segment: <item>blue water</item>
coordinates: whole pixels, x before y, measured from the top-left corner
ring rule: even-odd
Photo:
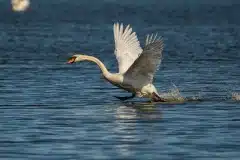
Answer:
[[[22,13],[11,12],[10,2],[2,0],[0,6],[0,129],[0,158],[10,160],[21,159],[38,160],[95,159],[164,159],[199,160],[240,159],[240,118],[240,108],[239,101],[233,101],[230,95],[234,92],[240,92],[240,23],[239,19],[240,9],[240,1],[188,1],[180,0],[176,2],[172,0],[157,1],[153,0],[146,1],[128,0],[118,1],[114,0],[96,1],[71,0],[33,1],[29,10]],[[113,53],[114,49],[112,27],[113,23],[118,21],[126,24],[130,23],[137,34],[142,45],[146,34],[156,32],[163,36],[165,46],[163,54],[164,58],[158,72],[154,83],[160,92],[169,92],[174,85],[179,89],[181,95],[185,97],[194,97],[201,100],[193,102],[156,104],[147,104],[141,99],[136,98],[127,102],[118,101],[113,96],[124,96],[129,94],[104,81],[98,68],[95,64],[84,62],[71,65],[64,64],[74,51],[98,57],[112,73],[117,71],[116,60]]]

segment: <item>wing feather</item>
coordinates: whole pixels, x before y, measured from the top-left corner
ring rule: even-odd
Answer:
[[[139,88],[147,84],[151,84],[153,80],[153,78],[155,74],[158,69],[162,59],[162,53],[164,45],[162,39],[156,39],[156,35],[154,38],[152,34],[150,38],[148,34],[146,41],[146,45],[147,44],[144,48],[142,53],[135,61],[132,65],[123,76],[129,80],[136,82],[136,86],[137,84]]]
[[[124,39],[128,37],[127,36],[132,32],[132,27],[131,29],[129,24],[126,28],[124,33],[123,36]]]
[[[146,46],[151,43],[152,43],[157,40],[161,40],[158,38],[156,37],[158,37],[158,33],[154,34],[156,35],[152,34],[150,35],[148,34],[146,38],[145,45]]]
[[[132,29],[129,24],[124,30],[123,24],[115,23],[113,26],[114,37],[115,45],[115,50],[114,52],[116,56],[116,58],[118,62],[119,73],[125,73],[127,70],[139,56],[142,52],[142,49],[139,42],[135,32],[132,32]]]

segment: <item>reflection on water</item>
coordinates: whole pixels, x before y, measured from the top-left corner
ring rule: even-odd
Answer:
[[[115,121],[116,127],[115,125],[114,132],[120,137],[118,137],[122,143],[118,144],[116,147],[116,149],[121,156],[126,157],[127,157],[133,154],[131,150],[132,145],[141,144],[147,143],[146,140],[141,139],[140,133],[136,131],[139,130],[139,122],[145,120],[146,123],[151,123],[152,121],[150,120],[156,120],[161,119],[161,114],[160,107],[156,107],[154,104],[146,103],[138,103],[140,102],[132,103],[128,103],[121,104],[116,108],[115,117]]]
[[[119,106],[117,109],[116,114],[116,118],[119,119],[132,119],[130,120],[137,119],[161,119],[161,113],[160,108],[162,107],[156,107],[156,104],[152,103],[136,102],[125,102],[124,104]]]
[[[121,139],[119,140],[126,143],[123,143],[116,145],[116,149],[119,154],[123,156],[127,156],[131,155],[131,150],[130,152],[131,144],[131,143],[141,141],[137,138],[136,131],[136,116],[137,118],[136,110],[130,107],[123,106],[119,106],[116,110],[116,113],[115,128],[113,128],[114,132],[118,135],[118,139]]]

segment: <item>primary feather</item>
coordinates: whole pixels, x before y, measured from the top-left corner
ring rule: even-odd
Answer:
[[[130,79],[135,82],[137,86],[144,86],[152,83],[155,72],[157,71],[162,59],[163,44],[163,40],[162,39],[158,40],[157,41],[155,37],[155,40],[150,43],[147,43],[147,44],[144,48],[142,53],[135,61],[132,65],[127,71],[124,75],[127,79]],[[152,38],[149,39],[152,40]]]
[[[146,46],[151,43],[152,43],[157,40],[160,40],[161,37],[158,37],[157,39],[158,33],[154,34],[156,35],[152,34],[151,35],[151,36],[148,34],[145,41],[145,46]]]
[[[139,42],[135,32],[132,32],[132,29],[129,24],[124,31],[123,24],[115,23],[113,27],[114,33],[115,46],[115,50],[114,52],[118,61],[119,73],[124,74],[133,63],[139,56],[142,52],[142,49]]]

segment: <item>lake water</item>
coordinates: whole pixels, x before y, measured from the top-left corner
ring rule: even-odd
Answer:
[[[157,1],[153,0],[146,1],[128,0],[121,1],[109,0],[102,1],[58,0],[46,1],[48,0],[33,1],[28,11],[21,13],[12,12],[10,2],[1,0],[0,9],[0,133],[0,158],[10,160],[21,159],[38,160],[95,159],[159,159],[200,160],[239,159],[240,155],[240,108],[239,101],[232,99],[232,93],[240,93],[240,23],[239,19],[240,5],[239,1],[188,1],[180,0],[176,2],[172,0]],[[69,65],[65,63],[74,51],[98,57],[107,67],[112,72],[117,72],[117,64],[113,53],[114,49],[112,27],[114,22],[121,22],[125,24],[131,24],[143,46],[145,34],[158,32],[163,37],[165,44],[162,63],[156,75],[155,84],[159,91],[166,93],[172,93],[172,88],[177,88],[182,96],[200,101],[186,101],[182,103],[171,103],[147,104],[145,100],[137,98],[123,103],[113,96],[125,96],[129,94],[104,81],[98,68],[95,64],[85,62]]]

